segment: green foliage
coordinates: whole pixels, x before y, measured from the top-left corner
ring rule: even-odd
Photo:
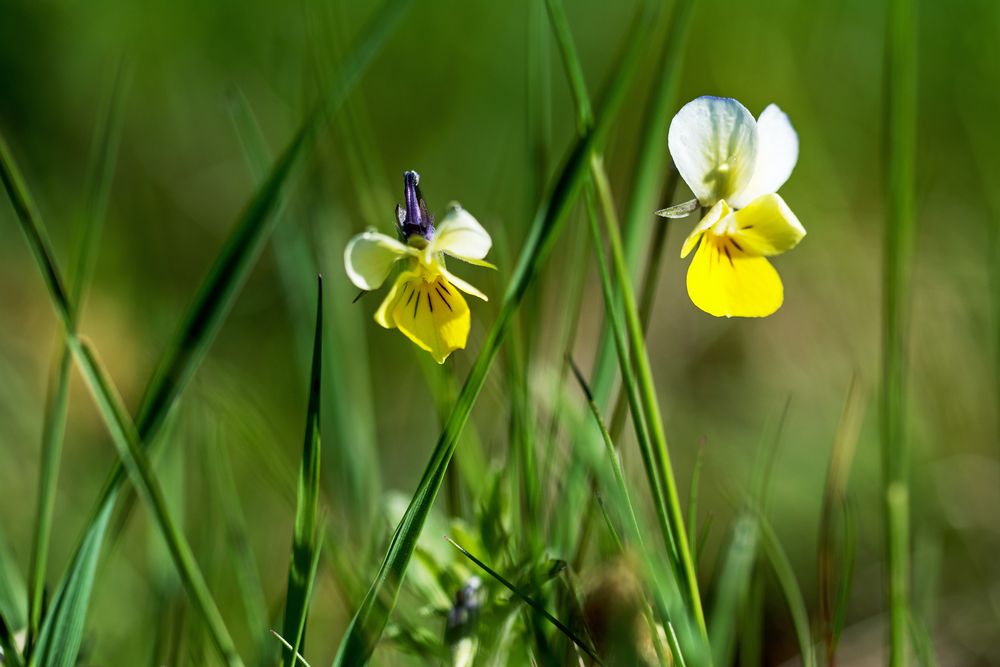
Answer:
[[[0,644],[3,665],[161,664],[592,665],[848,664],[854,655],[884,655],[894,664],[997,664],[996,531],[1000,194],[993,113],[1000,101],[996,8],[989,3],[788,4],[754,0],[502,3],[175,3],[157,6],[0,2],[0,181],[12,206],[0,205]],[[785,305],[766,320],[711,319],[690,305],[678,246],[699,215],[665,145],[670,119],[685,101],[704,94],[736,96],[756,115],[771,101],[787,112],[800,138],[800,161],[782,194],[810,232],[798,250],[778,260]],[[342,268],[345,242],[366,226],[391,231],[400,172],[416,168],[431,213],[457,199],[492,234],[494,272],[447,264],[485,290],[490,301],[472,300],[469,344],[441,364],[371,319],[385,290],[360,297]]]

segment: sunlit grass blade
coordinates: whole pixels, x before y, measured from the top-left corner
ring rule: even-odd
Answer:
[[[623,101],[625,93],[634,76],[643,41],[637,39],[632,50],[631,65],[620,70],[607,96],[604,107],[593,129],[578,139],[559,175],[539,208],[500,306],[496,321],[488,334],[463,386],[410,504],[396,529],[383,562],[349,627],[338,651],[336,665],[363,665],[370,656],[384,628],[388,615],[395,604],[402,579],[431,506],[441,486],[459,438],[494,360],[507,335],[512,318],[529,286],[550,252],[567,218],[570,209],[584,181],[591,153],[606,135],[611,123]]]
[[[294,650],[292,646],[280,635],[275,630],[270,630],[271,634],[275,637],[286,650]],[[296,662],[302,664],[306,667],[311,667],[307,660],[301,654],[296,652],[295,657]]]
[[[915,228],[915,186],[917,78],[916,3],[911,0],[891,0],[888,4],[886,49],[885,130],[887,206],[883,255],[883,337],[881,398],[880,402],[884,523],[886,551],[887,600],[889,614],[889,664],[894,667],[906,664],[910,566],[909,549],[909,453],[905,406],[910,276]]]
[[[756,519],[748,514],[742,514],[735,522],[732,529],[728,548],[721,568],[709,622],[709,634],[711,638],[712,660],[713,665],[729,665],[732,652],[738,618],[743,608],[750,588],[751,576],[756,558],[759,529]]]
[[[610,244],[614,277],[625,315],[626,328],[637,374],[636,381],[656,466],[653,471],[664,497],[665,507],[660,510],[665,513],[669,521],[668,532],[669,541],[674,545],[674,552],[670,554],[678,575],[684,582],[684,587],[694,620],[705,635],[705,624],[696,571],[689,547],[662,419],[644,339],[644,335],[621,242],[619,222],[607,175],[600,157],[592,154],[590,165],[591,176],[600,206],[604,225],[603,231]],[[559,0],[547,0],[550,14],[577,108],[577,117],[580,126],[586,126],[592,116],[580,62]],[[619,367],[624,370],[630,363],[617,344],[619,355]],[[595,252],[602,252],[602,241],[595,232],[594,237]],[[606,313],[613,313],[616,309],[613,301],[606,304]]]
[[[696,0],[675,0],[664,31],[661,50],[657,56],[658,68],[652,88],[653,92],[645,111],[631,187],[622,222],[624,261],[634,276],[638,276],[639,253],[647,242],[649,225],[665,226],[669,223],[652,215],[653,211],[662,207],[662,202],[657,201],[658,192],[670,163],[666,149],[669,118],[677,103],[681,74],[691,21]],[[604,406],[608,401],[612,387],[615,353],[609,323],[605,323],[597,352],[593,379],[595,395],[599,406]],[[664,247],[668,227],[657,232],[652,249]],[[656,284],[647,277],[646,283],[652,291]],[[668,194],[676,188],[667,187]]]
[[[769,522],[762,514],[757,516],[762,551],[770,563],[780,588],[788,606],[799,647],[803,667],[816,667],[816,658],[811,633],[807,607],[793,568],[789,559]]]
[[[676,563],[676,546],[670,526],[662,486],[656,473],[655,462],[643,408],[638,392],[638,386],[633,373],[623,324],[619,314],[613,307],[614,295],[608,263],[600,236],[598,217],[594,200],[593,187],[589,184],[585,195],[588,221],[598,266],[601,285],[605,306],[605,316],[612,323],[611,328],[622,372],[623,386],[626,390],[631,410],[635,431],[655,510],[662,540],[672,566]]]
[[[662,537],[672,562],[676,549],[669,523],[662,486],[657,476],[649,438],[648,430],[632,370],[629,351],[620,317],[613,305],[616,300],[599,226],[595,189],[592,183],[587,184],[585,194],[585,205],[590,231],[591,242],[594,247],[605,305],[605,317],[610,324],[623,378],[623,388],[627,393],[636,434],[657,516]],[[582,67],[577,56],[567,20],[561,2],[549,1],[547,5],[553,30],[561,52],[576,106],[576,121],[579,132],[584,132],[593,121],[590,101],[584,79]],[[597,156],[592,156],[589,166],[592,180],[595,174],[603,169]],[[640,15],[640,22],[646,21],[647,17]]]
[[[662,222],[655,225],[652,239],[649,244],[648,257],[640,286],[640,292],[638,306],[641,325],[644,336],[648,333],[653,311],[654,303],[668,237],[670,225]],[[616,434],[623,425],[627,405],[624,388],[620,387],[616,399],[611,421],[612,434]],[[680,181],[679,172],[671,168],[664,191],[669,196],[675,192]],[[626,228],[626,232],[634,231]],[[632,266],[631,262],[627,260],[628,264]]]
[[[321,542],[317,517],[320,494],[320,463],[321,459],[320,406],[322,363],[323,317],[323,282],[321,276],[317,282],[317,295],[314,339],[304,443],[299,475],[291,557],[290,562],[282,634],[292,647],[283,651],[282,664],[292,667],[303,644],[311,594]]]
[[[540,614],[550,623],[558,629],[565,637],[571,641],[596,662],[602,664],[597,654],[570,629],[566,625],[549,613],[545,607],[472,554],[446,535],[445,539],[482,570],[497,581]]]
[[[50,384],[43,429],[36,515],[29,572],[29,611],[27,645],[32,646],[40,626],[52,520],[68,405],[71,358],[68,348],[62,344]],[[69,286],[71,303],[79,310],[93,264],[110,194],[117,158],[122,125],[125,76],[120,66],[110,95],[99,115],[87,190],[88,200],[80,220],[80,228],[71,265],[73,271]]]

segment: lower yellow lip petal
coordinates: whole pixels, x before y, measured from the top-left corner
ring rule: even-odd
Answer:
[[[423,275],[404,281],[390,308],[392,324],[421,348],[430,352],[438,363],[443,363],[454,350],[465,348],[470,328],[470,313],[465,298],[441,275],[427,281]]]
[[[687,273],[687,287],[690,298],[697,307],[710,314],[719,317],[763,317],[773,314],[783,303],[783,285],[777,272],[766,258],[744,254],[729,237],[705,233]]]

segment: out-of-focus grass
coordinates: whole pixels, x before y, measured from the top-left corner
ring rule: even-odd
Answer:
[[[307,389],[315,272],[326,276],[321,507],[327,529],[303,652],[312,665],[329,664],[399,519],[382,488],[411,497],[440,430],[439,415],[482,347],[512,275],[505,269],[488,278],[491,302],[474,306],[469,348],[429,375],[407,340],[372,323],[377,294],[357,302],[341,268],[343,241],[369,223],[388,231],[400,173],[414,167],[435,213],[454,197],[480,218],[500,245],[497,256],[517,257],[540,199],[576,134],[574,103],[541,7],[435,1],[416,3],[380,51],[288,193],[272,243],[248,277],[200,370],[168,418],[167,448],[185,453],[175,481],[161,480],[241,656],[281,650],[253,624],[281,625]],[[715,321],[689,305],[677,251],[690,222],[670,221],[645,342],[682,498],[704,440],[696,519],[708,542],[695,552],[709,619],[717,599],[733,521],[744,513],[762,432],[792,397],[769,484],[768,524],[786,555],[813,623],[844,610],[837,658],[846,665],[878,652],[884,640],[879,411],[883,183],[885,8],[876,4],[698,0],[683,52],[666,40],[649,49],[604,149],[604,164],[621,216],[629,273],[638,281],[657,220],[640,216],[685,198],[655,195],[669,166],[665,141],[639,139],[663,131],[680,103],[702,93],[735,96],[756,113],[772,100],[788,112],[801,137],[801,161],[783,193],[810,232],[800,249],[778,260],[787,291],[783,310],[763,321]],[[245,150],[247,131],[232,132],[233,90],[241,90],[260,127],[260,146],[284,147],[374,10],[365,3],[85,3],[9,1],[0,4],[0,125],[47,223],[57,263],[69,269],[78,247],[74,222],[92,189],[86,174],[101,103],[123,54],[131,70],[118,162],[79,330],[90,339],[133,412],[156,363],[269,159]],[[914,577],[912,611],[941,664],[996,663],[998,533],[993,511],[1000,474],[997,219],[997,90],[995,2],[919,3],[914,242],[907,411]],[[605,320],[594,261],[570,248],[587,234],[582,210],[575,213],[517,320],[521,373],[490,372],[455,454],[458,517],[451,523],[443,497],[435,505],[376,659],[386,665],[439,659],[448,600],[475,569],[439,541],[445,531],[580,634],[588,595],[609,579],[619,548],[596,512],[576,585],[542,576],[549,558],[572,560],[581,532],[577,514],[594,487],[628,545],[610,467],[605,452],[579,392],[565,377],[566,340],[576,361],[593,359]],[[27,600],[47,386],[61,333],[10,206],[0,203],[0,537],[0,613],[17,627],[29,622]],[[158,656],[184,664],[212,658],[204,631],[180,591],[161,585],[146,513],[139,505],[101,554],[82,644],[88,664],[148,663],[158,639],[172,645]],[[44,579],[51,599],[116,454],[74,370]],[[638,4],[585,1],[566,6],[588,89],[601,101]],[[798,637],[785,600],[789,574],[779,556],[780,582],[761,575],[760,619],[733,628],[737,635],[759,628],[762,665],[797,654]],[[498,630],[478,651],[528,636],[540,655],[565,657],[566,638],[525,611],[502,616],[506,595],[486,580],[484,623]],[[854,465],[825,502],[823,486],[848,389],[856,372],[863,396]],[[629,422],[615,444],[647,548],[659,548],[655,512]],[[538,517],[521,514],[520,467],[508,433],[514,390],[523,390],[522,430],[538,461]],[[195,470],[205,447],[226,448],[233,489]],[[680,76],[663,107],[649,101],[666,66],[678,63]],[[840,565],[856,535],[854,583],[839,605]],[[817,571],[822,514],[828,513],[832,576]],[[214,529],[245,523],[245,551]],[[611,422],[616,383],[610,381],[598,405]],[[757,535],[758,558],[768,558],[767,536]],[[563,319],[580,297],[580,323]]]

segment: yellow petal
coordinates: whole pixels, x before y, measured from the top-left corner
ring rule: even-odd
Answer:
[[[425,279],[426,275],[406,280],[391,308],[391,318],[396,327],[421,348],[430,352],[438,363],[443,363],[453,350],[465,348],[470,328],[470,315],[468,306],[458,290],[440,275],[429,281]]]
[[[777,272],[765,257],[748,255],[738,250],[728,238],[710,233],[704,235],[687,273],[687,285],[689,296],[694,304],[705,312],[718,317],[763,317],[774,313],[783,303],[783,285]]]
[[[392,287],[378,308],[374,316],[375,321],[380,325],[388,329],[394,328],[396,325],[393,316],[394,309],[397,303],[404,294],[404,288],[412,281],[416,279],[421,279],[422,271],[418,270],[402,271],[398,276]]]
[[[805,236],[806,231],[781,197],[775,193],[755,198],[749,205],[733,213],[733,223],[728,234],[737,244],[739,248],[751,255],[771,256],[785,252],[793,248]]]
[[[680,257],[685,258],[694,248],[703,234],[723,218],[731,213],[731,209],[724,200],[720,200],[710,209],[686,239],[683,245]]]

